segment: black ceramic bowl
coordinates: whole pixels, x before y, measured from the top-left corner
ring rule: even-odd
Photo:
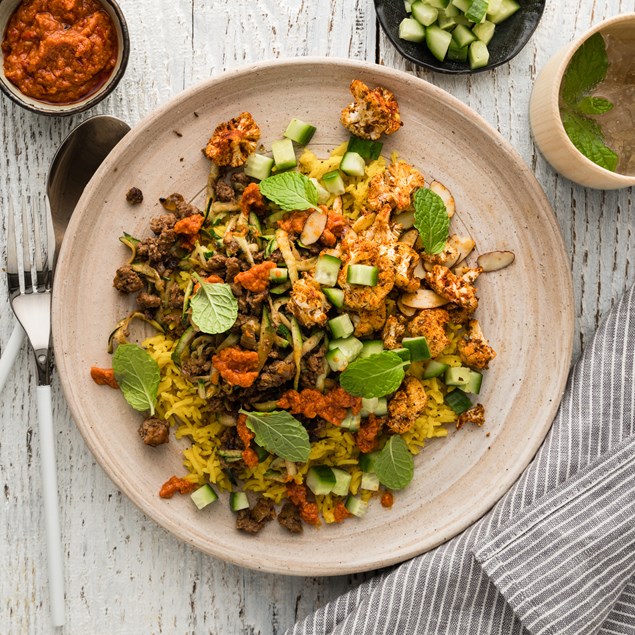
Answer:
[[[468,63],[449,61],[440,62],[429,51],[425,43],[415,43],[399,39],[399,25],[404,18],[408,17],[404,5],[404,0],[374,0],[376,11],[381,27],[400,54],[415,64],[428,69],[447,74],[459,74],[476,73],[489,70],[508,62],[519,53],[526,44],[537,27],[545,8],[546,0],[521,0],[522,8],[508,19],[496,26],[496,32],[488,47],[490,54],[489,65],[472,71]]]
[[[129,33],[123,13],[115,0],[99,0],[105,10],[111,18],[115,27],[118,41],[118,57],[115,67],[105,83],[96,91],[72,103],[57,104],[40,101],[25,95],[4,76],[4,57],[0,48],[0,90],[16,103],[30,111],[45,115],[62,116],[70,115],[87,110],[102,100],[113,91],[123,76],[127,65],[130,49]],[[22,0],[0,0],[0,39],[3,39],[9,19],[20,4]]]

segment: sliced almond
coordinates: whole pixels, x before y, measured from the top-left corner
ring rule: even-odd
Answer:
[[[416,311],[417,310],[413,308],[405,305],[400,297],[397,301],[397,305],[399,309],[402,314],[408,317],[411,317],[415,315]]]
[[[515,254],[510,251],[494,251],[479,255],[477,261],[477,265],[485,272],[491,272],[500,270],[512,264],[515,259]]]
[[[370,213],[362,216],[358,218],[355,222],[352,227],[354,231],[358,233],[367,229],[373,224],[376,218],[376,213]]]
[[[328,218],[327,213],[322,210],[315,210],[308,218],[301,233],[300,240],[303,245],[311,245],[317,242],[322,234],[326,226]]]
[[[453,240],[453,244],[457,251],[456,259],[451,264],[447,262],[448,269],[463,262],[475,248],[476,243],[472,238],[468,237],[453,236],[450,240]]]
[[[419,309],[428,309],[435,308],[446,305],[449,301],[431,290],[427,289],[421,289],[416,292],[409,294],[405,294],[400,298],[403,304],[409,307]]]
[[[429,189],[436,193],[443,201],[446,207],[448,215],[451,219],[455,212],[455,201],[449,190],[445,186],[439,182],[434,181],[430,184]]]
[[[414,211],[405,211],[393,217],[393,221],[401,226],[405,230],[409,229],[413,227],[415,222]]]
[[[420,259],[413,272],[414,277],[421,279],[425,278],[426,274],[426,262]]]
[[[411,229],[406,232],[399,237],[399,242],[406,244],[410,247],[414,246],[419,236],[419,231],[415,229]]]

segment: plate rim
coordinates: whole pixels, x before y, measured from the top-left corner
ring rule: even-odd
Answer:
[[[82,207],[104,174],[111,170],[129,145],[158,119],[200,91],[208,90],[220,83],[274,67],[340,66],[349,72],[364,71],[384,76],[388,80],[421,86],[447,101],[482,128],[510,158],[526,179],[534,183],[532,190],[542,201],[553,237],[558,244],[558,256],[563,262],[566,273],[566,287],[562,296],[566,299],[566,333],[562,333],[562,341],[565,346],[562,352],[563,368],[549,406],[544,406],[548,413],[532,444],[526,446],[513,467],[509,469],[474,507],[473,512],[447,526],[445,534],[427,540],[423,546],[415,541],[396,556],[385,554],[357,561],[351,565],[333,560],[327,564],[312,562],[299,570],[274,562],[254,563],[217,544],[203,543],[200,539],[184,536],[183,527],[174,513],[170,514],[168,504],[161,513],[150,504],[147,498],[137,493],[116,470],[113,461],[106,455],[100,454],[89,423],[78,423],[78,406],[73,403],[71,387],[62,372],[58,372],[63,392],[73,419],[91,453],[110,479],[146,516],[179,539],[203,552],[233,564],[251,569],[295,576],[323,576],[347,574],[371,570],[399,563],[426,552],[449,540],[483,517],[502,497],[524,471],[543,442],[552,424],[565,388],[572,357],[575,323],[573,308],[573,281],[565,244],[551,204],[538,180],[514,147],[480,115],[448,92],[422,79],[399,70],[364,61],[341,58],[302,57],[271,60],[248,64],[202,81],[179,93],[152,111],[136,124],[105,160],[87,185],[76,207]],[[59,284],[53,286],[53,340],[56,347],[63,339],[63,330],[55,316],[60,313],[61,293]],[[58,265],[61,271],[70,256],[67,241],[62,246]],[[66,235],[74,235],[81,219],[79,214],[73,214]],[[57,366],[63,366],[66,360],[63,356]],[[565,369],[564,360],[569,361]]]

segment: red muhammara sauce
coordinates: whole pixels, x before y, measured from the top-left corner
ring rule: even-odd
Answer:
[[[114,68],[117,60],[117,36],[112,19],[97,0],[24,0],[10,18],[2,43],[5,76],[24,94],[38,100],[56,104],[76,102],[99,89],[107,80]]]

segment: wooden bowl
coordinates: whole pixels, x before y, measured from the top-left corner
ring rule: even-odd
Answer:
[[[635,54],[635,12],[611,18],[596,25],[562,49],[549,60],[536,79],[530,101],[530,122],[534,138],[542,154],[555,170],[575,183],[597,189],[616,189],[635,186],[635,175],[624,175],[604,169],[583,155],[570,140],[563,125],[559,107],[560,88],[564,74],[574,54],[587,39],[600,31],[618,34],[622,37],[632,40]]]
[[[442,90],[412,76],[383,67],[347,60],[302,58],[254,65],[195,86],[156,111],[131,131],[104,162],[84,192],[67,231],[57,269],[53,303],[53,332],[59,377],[75,421],[95,457],[119,488],[151,518],[182,540],[214,556],[250,568],[295,575],[336,575],[386,566],[409,558],[443,543],[476,521],[502,496],[523,471],[547,433],[561,397],[570,364],[573,331],[572,290],[568,259],[550,205],[530,170],[502,137],[474,112]],[[400,103],[404,128],[385,140],[384,154],[398,153],[418,166],[427,178],[445,182],[457,200],[456,231],[473,235],[481,252],[504,248],[516,253],[515,265],[479,279],[480,320],[498,355],[487,373],[479,400],[486,406],[487,426],[451,430],[448,438],[431,441],[416,459],[415,478],[408,488],[395,494],[394,508],[386,510],[374,499],[366,516],[333,526],[309,527],[299,536],[291,535],[274,521],[255,537],[238,532],[226,496],[199,513],[186,495],[164,500],[157,495],[161,484],[173,474],[183,475],[180,440],[153,449],[140,443],[137,432],[142,416],[131,409],[118,391],[92,383],[89,367],[112,365],[105,347],[113,325],[130,311],[134,302],[111,287],[115,270],[127,259],[126,248],[117,241],[124,231],[141,238],[149,234],[149,219],[161,211],[158,198],[176,191],[194,199],[205,187],[209,164],[200,151],[217,124],[247,110],[261,126],[264,146],[279,138],[293,116],[318,126],[310,147],[322,157],[349,136],[339,122],[340,109],[352,101],[348,85],[353,78],[392,89]],[[132,185],[142,189],[145,203],[131,208],[124,196]]]

